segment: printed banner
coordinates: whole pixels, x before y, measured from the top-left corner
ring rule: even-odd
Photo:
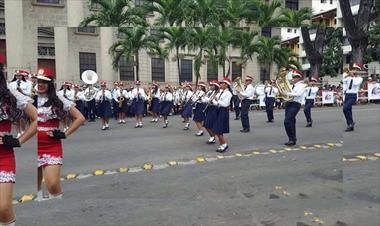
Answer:
[[[334,92],[332,91],[323,91],[322,94],[322,104],[334,104]]]
[[[380,99],[380,83],[369,83],[368,86],[368,100],[376,100]]]

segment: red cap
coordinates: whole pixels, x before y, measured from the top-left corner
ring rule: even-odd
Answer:
[[[119,81],[118,84],[119,86],[123,86],[123,82],[121,81]]]
[[[358,64],[354,63],[352,66],[352,69],[358,69],[359,71],[363,70],[363,64]]]
[[[221,83],[225,83],[229,85],[230,87],[231,85],[231,81],[228,77],[224,77],[222,81],[221,82]]]
[[[199,81],[198,84],[198,86],[201,86],[206,87],[206,83],[203,81]]]
[[[248,75],[247,75],[245,79],[245,80],[249,80],[253,81],[254,80],[252,76]]]
[[[185,87],[187,87],[191,89],[192,89],[192,84],[191,83],[187,83]]]
[[[220,87],[219,82],[216,80],[212,80],[210,83],[210,85],[214,85],[218,87]]]
[[[101,81],[100,84],[102,86],[106,86],[107,84],[107,82],[105,81]]]
[[[54,80],[54,73],[51,69],[47,68],[41,68],[39,69],[38,70],[37,75],[37,79],[48,81],[52,81],[53,78]]]
[[[316,77],[312,77],[311,76],[310,81],[318,82],[318,79]]]
[[[15,73],[13,74],[17,75],[28,76],[29,74],[29,72],[25,70],[15,70]]]
[[[63,85],[70,86],[72,85],[72,83],[68,81],[65,81],[63,84]]]
[[[141,82],[137,80],[136,82],[135,80],[135,85],[141,85]]]
[[[294,70],[293,73],[293,77],[296,77],[303,78],[304,76],[302,72],[303,71],[298,70]]]
[[[114,81],[113,83],[114,85],[118,85],[120,83],[118,81]]]
[[[73,87],[76,88],[80,88],[80,85],[78,84],[74,84]]]
[[[6,59],[5,55],[0,54],[0,64],[3,64],[4,65],[6,61]]]

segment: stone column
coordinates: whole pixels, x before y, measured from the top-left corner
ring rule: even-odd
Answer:
[[[100,27],[100,56],[99,60],[101,60],[101,71],[99,71],[99,77],[101,80],[105,80],[109,82],[109,83],[119,79],[117,72],[113,69],[112,64],[112,57],[109,53],[109,48],[112,46],[113,42],[113,27]]]
[[[63,81],[68,80],[73,80],[72,76],[69,75],[69,65],[68,61],[69,57],[69,51],[68,32],[68,28],[64,27],[56,27],[54,28],[55,50],[56,70],[56,74],[57,84],[59,84],[60,85]]]
[[[82,22],[84,18],[84,4],[86,4],[85,0],[68,0],[67,3],[67,13],[68,27],[78,27],[81,21]]]

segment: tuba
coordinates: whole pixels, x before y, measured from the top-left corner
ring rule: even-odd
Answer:
[[[119,108],[122,108],[125,100],[123,93],[123,90],[120,86],[119,90],[120,94],[119,101]]]
[[[287,69],[285,68],[281,68],[279,73],[276,79],[275,86],[278,88],[280,96],[286,101],[292,101],[294,97],[290,97],[285,94],[293,91],[290,84],[287,78]]]
[[[98,77],[97,73],[91,70],[87,70],[83,72],[81,76],[82,81],[88,85],[92,85],[96,83],[98,81]],[[89,90],[88,95],[87,93],[85,97],[86,101],[90,101],[95,98],[96,93],[94,89],[95,88],[90,87]]]
[[[237,77],[233,82],[234,82],[234,87],[236,91],[240,92],[244,90],[244,85],[242,81],[241,77]]]

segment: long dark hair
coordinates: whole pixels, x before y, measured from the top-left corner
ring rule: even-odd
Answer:
[[[59,98],[56,93],[55,87],[53,81],[49,81],[48,83],[47,81],[48,87],[48,89],[46,93],[48,100],[43,106],[44,107],[48,107],[52,106],[52,110],[58,117],[62,119],[63,118],[66,116],[66,113],[63,108],[63,103]]]
[[[14,77],[11,81],[12,82],[16,81],[17,79],[15,74]],[[24,76],[23,75],[21,80],[25,82],[26,82],[26,80]]]
[[[12,120],[16,120],[20,118],[22,114],[21,110],[17,108],[17,100],[16,98],[10,91],[7,87],[7,83],[3,72],[4,65],[0,63],[0,102],[2,106],[1,107],[5,105],[6,106],[8,107],[7,113],[10,119]]]

